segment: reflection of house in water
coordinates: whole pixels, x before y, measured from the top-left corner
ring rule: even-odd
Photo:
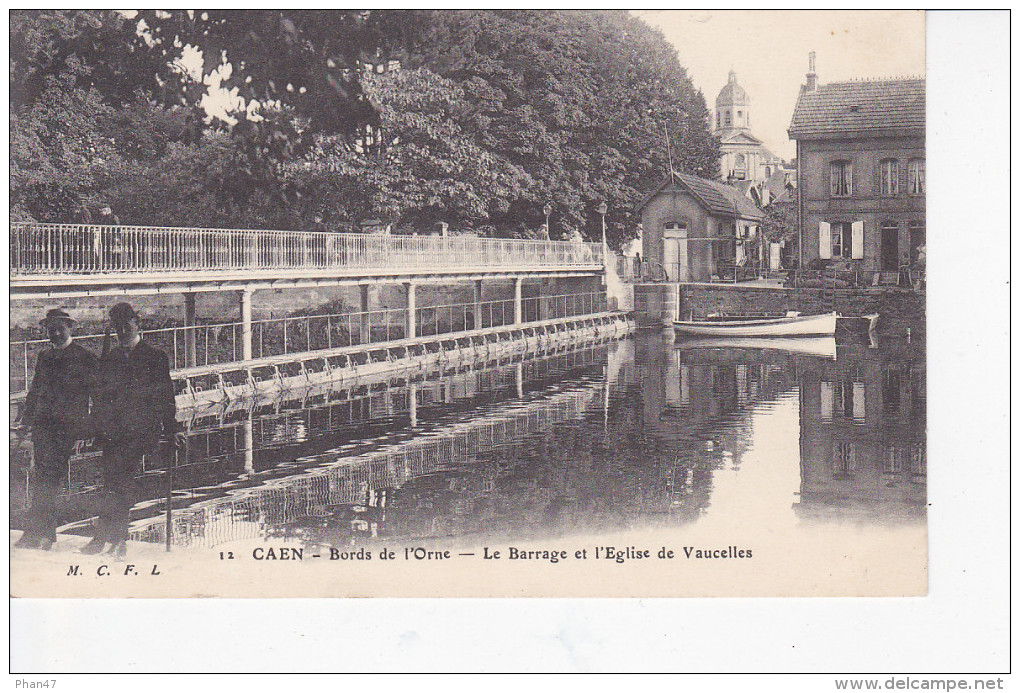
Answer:
[[[801,493],[796,509],[800,516],[882,520],[924,517],[926,504],[925,376],[923,352],[914,352],[905,346],[885,346],[877,351],[854,345],[840,350],[838,362],[819,364],[801,375]]]

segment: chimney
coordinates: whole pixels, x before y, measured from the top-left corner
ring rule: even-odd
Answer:
[[[817,87],[817,76],[815,70],[815,52],[813,51],[809,53],[809,70],[806,76],[806,92],[814,92]]]

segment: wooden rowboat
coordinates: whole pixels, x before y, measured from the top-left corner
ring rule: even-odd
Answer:
[[[691,336],[675,343],[675,348],[685,350],[710,349],[747,349],[782,352],[787,354],[808,356],[835,361],[837,357],[836,338],[821,336],[782,337],[705,337]]]
[[[743,337],[790,337],[813,336],[831,336],[835,334],[837,314],[833,313],[803,316],[795,312],[783,317],[720,316],[688,321],[674,321],[674,327],[677,333],[685,335]]]

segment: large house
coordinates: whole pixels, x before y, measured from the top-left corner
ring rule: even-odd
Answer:
[[[797,145],[800,241],[800,267],[824,267],[836,262],[866,273],[894,272],[917,263],[925,242],[925,79],[905,79],[818,84],[812,52],[806,84],[801,89],[788,133]]]
[[[758,230],[763,217],[761,210],[735,187],[685,174],[672,173],[636,207],[641,216],[645,262],[653,274],[664,274],[669,281],[710,281],[714,278],[732,277],[744,267],[753,267],[758,265]]]

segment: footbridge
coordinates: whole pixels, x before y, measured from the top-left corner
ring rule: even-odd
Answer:
[[[505,278],[586,276],[602,272],[606,255],[602,244],[452,236],[378,235],[291,231],[11,223],[10,286],[12,297],[66,297],[148,293],[184,293],[225,289],[252,290],[376,282],[417,283]]]
[[[222,386],[225,364],[242,364],[248,386],[259,381],[255,368],[271,365],[275,381],[290,364],[308,363],[308,354],[327,354],[365,365],[371,358],[357,354],[379,343],[413,350],[418,342],[443,345],[442,335],[471,344],[520,339],[524,328],[561,331],[577,324],[585,328],[605,322],[614,312],[605,292],[606,250],[603,244],[427,235],[378,235],[291,231],[15,223],[10,224],[10,293],[12,300],[59,303],[66,299],[101,298],[165,295],[170,302],[183,298],[183,324],[147,326],[146,337],[169,354],[176,378],[191,392],[211,378]],[[310,290],[319,287],[350,287],[354,310],[255,319],[255,292],[280,289]],[[24,398],[37,355],[46,343],[41,334],[11,341],[11,403]],[[231,314],[200,319],[195,305],[200,293],[233,294]],[[103,337],[97,325],[91,334],[79,328],[75,339],[98,353]],[[461,292],[445,291],[445,287],[460,284]],[[436,299],[456,293],[458,300]]]

